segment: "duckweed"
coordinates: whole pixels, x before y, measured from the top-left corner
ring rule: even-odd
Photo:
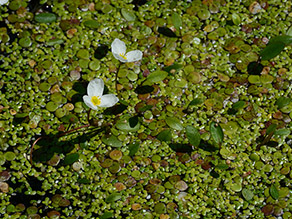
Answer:
[[[290,59],[291,23],[291,1],[199,1],[137,1],[25,1],[14,0],[0,6],[0,73],[0,189],[1,195],[0,218],[41,218],[52,217],[69,218],[214,218],[262,218],[266,217],[291,218],[291,120],[292,116]],[[120,101],[111,108],[100,107],[95,111],[90,111],[83,100],[88,82],[99,77],[105,82],[104,94],[115,94]],[[126,43],[127,51],[140,50],[143,54],[142,59],[136,62],[121,63],[112,56],[110,46],[116,37]]]

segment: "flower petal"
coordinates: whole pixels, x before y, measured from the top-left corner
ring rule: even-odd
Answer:
[[[8,3],[9,0],[0,0],[0,5],[4,5],[4,4]]]
[[[111,107],[115,105],[119,100],[114,94],[105,94],[107,95],[103,95],[101,98],[101,104],[98,106],[103,107]]]
[[[91,97],[90,97],[86,95],[84,95],[83,98],[84,103],[90,108],[94,110],[97,110],[97,106],[94,106],[92,102],[91,101]]]
[[[116,55],[123,54],[123,56],[126,52],[126,46],[124,42],[116,38],[112,43],[111,46],[111,50],[113,54],[118,54]],[[118,59],[116,56],[114,57]]]
[[[126,56],[128,62],[133,62],[138,61],[142,59],[143,53],[139,50],[136,50],[128,52],[125,56]]]
[[[119,54],[113,53],[113,56],[117,59],[122,62],[127,62],[127,60],[121,57]]]
[[[87,93],[89,97],[96,96],[97,96],[101,97],[103,93],[104,87],[104,83],[102,79],[97,78],[89,82],[87,89]]]

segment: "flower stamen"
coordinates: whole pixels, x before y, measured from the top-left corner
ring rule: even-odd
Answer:
[[[127,60],[126,56],[124,56],[126,55],[122,53],[118,54],[124,59]]]
[[[101,103],[101,98],[98,96],[92,96],[91,98],[91,102],[92,102],[94,106],[99,106]]]

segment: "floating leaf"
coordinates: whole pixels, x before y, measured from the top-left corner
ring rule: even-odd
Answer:
[[[154,89],[154,87],[152,86],[147,85],[143,86],[140,86],[135,89],[135,92],[139,94],[144,94],[151,93]]]
[[[68,155],[64,158],[63,163],[64,165],[68,165],[72,164],[78,160],[79,158],[79,153],[73,153]]]
[[[203,99],[199,98],[196,98],[192,100],[189,104],[189,106],[201,104],[204,102]]]
[[[253,61],[255,62],[250,62],[247,67],[247,70],[250,75],[260,75],[264,67],[261,63],[257,62]]]
[[[107,212],[103,213],[100,217],[100,219],[107,219],[115,217],[113,216],[115,215],[111,212]]]
[[[122,145],[122,143],[116,136],[112,135],[111,136],[107,138],[108,137],[103,136],[102,139],[101,139],[104,144],[114,147],[121,147]]]
[[[292,37],[292,26],[287,30],[286,35],[287,35]]]
[[[292,44],[292,36],[286,35],[279,35],[281,36],[277,36],[270,39],[268,44],[272,44],[278,42],[284,43],[286,47],[287,46],[291,44]]]
[[[206,141],[202,140],[201,141],[199,147],[201,149],[205,151],[212,152],[216,151],[219,149],[217,148]]]
[[[140,123],[139,122],[135,125],[137,126],[132,127],[130,126],[129,121],[130,116],[124,116],[124,117],[117,121],[116,126],[119,130],[130,132],[134,132],[138,131],[140,127]]]
[[[159,33],[165,36],[170,37],[177,37],[175,33],[170,29],[166,27],[159,27],[158,30]]]
[[[105,202],[107,203],[111,203],[117,201],[122,198],[122,195],[119,193],[114,193],[110,194],[107,198],[106,196]]]
[[[117,115],[123,112],[123,111],[127,109],[127,106],[123,104],[116,104],[115,106],[108,108],[104,111],[104,114],[107,115]]]
[[[241,20],[240,16],[236,13],[233,13],[232,16],[232,22],[236,25],[240,25],[241,21]]]
[[[132,143],[134,144],[129,144],[128,148],[129,146],[129,152],[130,150],[129,155],[130,156],[131,156],[135,155],[138,150],[140,146],[140,144],[138,143]]]
[[[237,110],[242,109],[245,105],[245,101],[239,101],[235,102],[232,106],[232,109]]]
[[[187,153],[191,152],[193,151],[193,147],[187,144],[174,143],[170,143],[172,144],[169,144],[170,148],[176,152]]]
[[[62,39],[52,39],[48,41],[47,44],[49,46],[51,46],[59,44],[63,44],[64,42],[64,40]]]
[[[225,170],[229,168],[230,167],[226,164],[217,164],[219,165],[215,166],[216,169]]]
[[[67,115],[61,118],[61,121],[64,123],[70,124],[68,123],[73,124],[78,122],[78,117],[73,114],[68,114],[70,115]]]
[[[178,29],[179,31],[180,27],[182,27],[182,21],[180,15],[178,13],[174,12],[175,13],[172,13],[171,19],[173,24],[177,31]]]
[[[273,185],[271,186],[269,191],[272,198],[276,200],[279,198],[279,193],[276,187],[274,186],[276,185]]]
[[[151,109],[152,107],[153,109],[153,105],[147,105],[139,109],[140,112],[144,112]]]
[[[275,124],[270,124],[268,128],[266,130],[266,134],[269,135],[270,133],[274,133],[277,127],[277,125]]]
[[[35,15],[35,17],[34,18],[36,22],[41,23],[51,23],[55,21],[56,21],[57,18],[55,14],[51,13],[42,13]]]
[[[83,184],[89,184],[91,181],[89,179],[83,178],[79,178],[77,181],[78,183]]]
[[[174,117],[166,117],[165,120],[168,126],[176,130],[180,130],[179,131],[183,130],[183,125],[182,125],[180,120],[178,118]]]
[[[274,134],[275,134],[275,135],[286,136],[290,134],[290,130],[288,129],[283,128],[283,129],[276,130]]]
[[[99,27],[100,26],[100,22],[99,22],[95,20],[87,20],[83,22],[84,26],[95,29]]]
[[[138,116],[134,116],[134,117],[129,118],[129,124],[131,128],[134,128],[138,123]]]
[[[279,97],[281,98],[277,99],[276,104],[278,107],[280,109],[290,104],[291,100],[291,98],[285,97]]]
[[[200,142],[201,139],[200,134],[198,130],[192,126],[187,126],[186,129],[186,135],[189,141],[192,145],[196,147],[199,146]]]
[[[107,55],[108,51],[109,50],[107,45],[101,44],[101,45],[97,47],[95,51],[94,56],[96,59],[101,59],[105,57]]]
[[[175,72],[179,71],[183,66],[183,65],[175,63],[170,66],[164,67],[163,70],[169,73],[172,71],[170,70],[174,70],[172,69],[177,70]]]
[[[170,129],[166,129],[162,131],[158,134],[157,139],[161,141],[170,141],[172,138],[171,130]]]
[[[277,42],[269,43],[260,53],[261,59],[264,60],[269,60],[275,57],[280,54],[283,49],[284,49],[285,46],[286,45],[282,42],[275,41]]]
[[[121,11],[121,13],[126,20],[130,22],[133,21],[135,21],[136,17],[135,13],[134,12],[124,8],[122,8]]]
[[[215,123],[216,122],[212,122],[210,125],[210,132],[213,139],[217,144],[221,144],[223,140],[224,135],[222,129],[220,125]]]
[[[163,81],[167,76],[169,74],[165,71],[157,70],[158,71],[154,71],[154,72],[149,74],[147,77],[146,81],[144,82],[152,84],[155,83]]]
[[[242,194],[246,201],[247,200],[248,201],[252,199],[254,195],[253,192],[248,189],[244,188],[243,190],[242,188]]]

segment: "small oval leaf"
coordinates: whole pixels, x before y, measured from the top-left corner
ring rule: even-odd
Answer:
[[[176,130],[180,130],[179,131],[183,130],[183,125],[182,125],[180,120],[178,118],[174,117],[166,117],[165,120],[168,126]]]
[[[225,170],[229,168],[230,167],[226,164],[217,164],[219,165],[215,166],[216,169]]]
[[[55,21],[56,21],[57,18],[55,14],[51,13],[42,13],[35,15],[35,17],[34,18],[36,22],[41,23],[51,23]]]
[[[119,193],[114,193],[110,194],[107,198],[106,196],[105,202],[107,203],[111,203],[117,201],[122,198],[122,195]]]
[[[122,8],[121,11],[121,13],[126,20],[130,22],[133,21],[135,21],[136,17],[135,13],[134,12],[124,8]]]
[[[273,185],[271,186],[269,191],[272,198],[276,200],[279,198],[279,193],[276,187],[274,186],[276,185]]]
[[[242,194],[244,198],[248,201],[252,199],[254,195],[253,192],[248,189],[244,188],[243,190],[242,188]]]
[[[148,84],[149,83],[151,84],[163,81],[167,76],[169,74],[165,71],[157,70],[158,71],[154,71],[154,72],[149,74],[145,82]]]
[[[83,22],[84,26],[95,29],[99,27],[100,25],[100,23],[98,21],[94,20],[87,20]]]
[[[196,147],[199,146],[200,142],[201,139],[200,134],[198,130],[192,126],[187,126],[186,129],[186,135],[189,141],[192,145]]]
[[[276,104],[278,107],[280,109],[290,104],[291,100],[291,98],[285,97],[281,97],[277,99]]]
[[[161,141],[170,141],[172,138],[171,130],[170,129],[166,129],[162,131],[158,134],[157,139]]]
[[[221,144],[223,141],[224,134],[223,133],[222,129],[220,125],[215,123],[216,122],[212,122],[210,125],[210,132],[213,139],[217,144]]]
[[[179,28],[182,27],[182,21],[180,15],[178,13],[174,12],[171,17],[172,22],[174,26],[176,29],[177,30],[181,29]]]
[[[108,138],[104,136],[101,138],[103,139],[101,139],[104,144],[114,147],[120,147],[122,146],[122,142],[115,136],[111,135],[113,136],[108,137]]]
[[[101,44],[101,45],[97,47],[94,53],[94,57],[97,59],[101,59],[105,57],[107,55],[108,51],[109,50],[107,45]]]
[[[169,73],[173,70],[175,70],[175,72],[179,71],[183,66],[183,65],[175,63],[170,66],[164,67],[163,70]]]
[[[68,165],[72,164],[78,160],[79,158],[79,153],[73,153],[68,155],[64,158],[63,163],[64,165]]]
[[[264,60],[269,60],[275,57],[280,54],[283,49],[284,49],[285,45],[283,42],[281,42],[275,41],[277,42],[269,43],[268,44],[260,53],[261,59]]]
[[[138,150],[140,146],[140,144],[139,143],[135,143],[133,144],[129,144],[128,149],[129,147],[129,156],[131,156],[135,155]]]

